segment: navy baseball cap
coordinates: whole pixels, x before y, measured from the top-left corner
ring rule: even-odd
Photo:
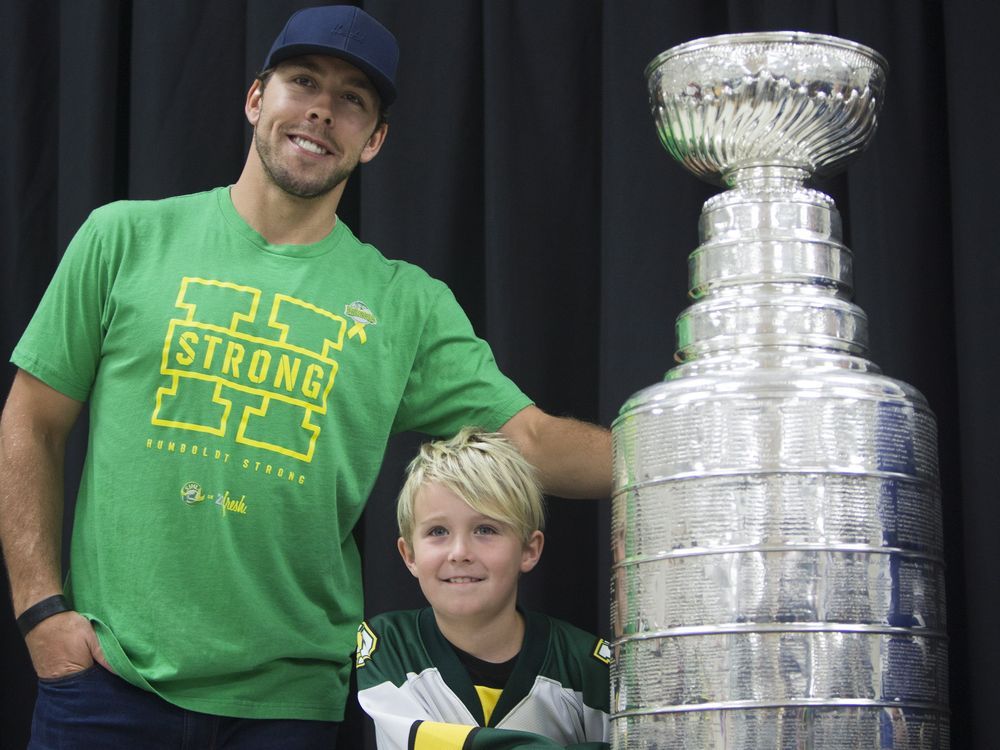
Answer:
[[[386,107],[396,99],[395,77],[399,54],[398,44],[392,33],[360,8],[348,4],[307,8],[293,14],[273,44],[262,68],[266,70],[291,57],[310,54],[326,54],[343,59],[360,69],[369,77],[380,95],[382,106]]]

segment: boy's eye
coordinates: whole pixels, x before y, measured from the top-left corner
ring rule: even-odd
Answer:
[[[309,77],[300,75],[301,76],[296,76],[292,79],[294,83],[304,86],[312,86],[312,81]]]
[[[482,535],[491,535],[498,534],[499,530],[495,527],[491,525],[486,524],[482,524],[476,527],[475,532]]]
[[[447,534],[447,530],[445,528],[438,526],[430,528],[427,532],[427,536],[443,536]]]

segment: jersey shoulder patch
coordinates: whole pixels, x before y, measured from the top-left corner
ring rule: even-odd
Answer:
[[[598,638],[593,648],[591,655],[600,662],[606,665],[610,665],[612,653],[610,645],[605,639]]]
[[[355,664],[358,669],[363,668],[373,656],[378,646],[379,638],[366,622],[363,621],[359,627],[357,634],[357,646]]]

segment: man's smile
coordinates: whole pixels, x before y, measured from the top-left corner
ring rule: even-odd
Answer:
[[[310,153],[318,155],[329,155],[331,151],[319,143],[308,139],[300,135],[289,135],[289,140],[298,147]]]

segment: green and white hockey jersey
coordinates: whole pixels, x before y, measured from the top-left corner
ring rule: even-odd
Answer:
[[[360,705],[374,719],[379,750],[512,750],[516,748],[570,747],[575,749],[608,747],[609,676],[610,649],[607,642],[562,621],[537,613],[525,612],[525,641],[511,674],[495,705],[484,705],[479,692],[452,646],[439,631],[431,608],[385,613],[359,626],[356,660]]]

